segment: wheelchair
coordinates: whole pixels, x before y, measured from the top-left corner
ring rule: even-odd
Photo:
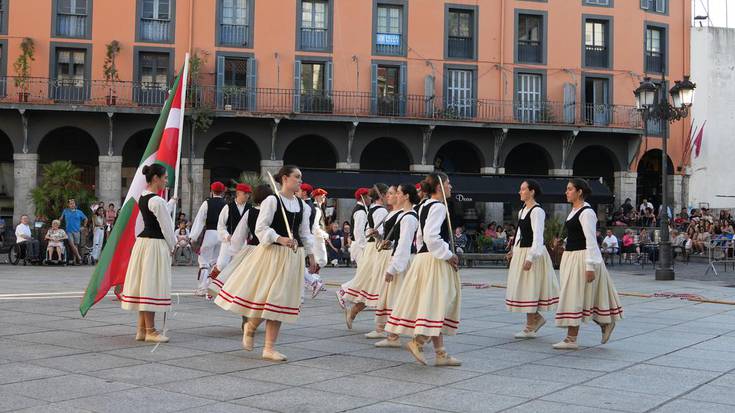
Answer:
[[[25,266],[32,262],[32,260],[28,253],[28,245],[25,243],[14,243],[10,248],[8,255],[8,260],[11,265],[17,265],[21,263]]]
[[[60,256],[57,256],[55,251],[53,251],[49,254],[47,246],[44,250],[44,256],[43,265],[61,265],[66,266],[68,258],[67,249],[65,245],[60,246],[61,251]],[[54,257],[55,255],[57,260],[53,260]]]

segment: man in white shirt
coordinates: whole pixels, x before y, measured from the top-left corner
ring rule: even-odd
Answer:
[[[607,230],[606,236],[603,240],[602,245],[602,252],[606,254],[614,254],[618,252],[619,248],[618,240],[613,234],[612,230]]]
[[[649,208],[652,210],[654,209],[654,208],[653,204],[646,199],[644,198],[639,208],[640,213],[645,213],[646,209]]]
[[[250,185],[242,183],[236,184],[235,200],[225,205],[222,209],[218,217],[217,230],[221,244],[219,250],[216,266],[211,271],[210,278],[214,278],[228,265],[232,258],[232,252],[230,248],[230,241],[233,234],[244,214],[249,208],[248,202],[252,193],[252,189]]]
[[[194,291],[195,296],[199,296],[204,297],[207,292],[207,288],[210,281],[209,274],[211,269],[216,263],[219,254],[220,242],[217,230],[217,226],[219,215],[226,203],[223,198],[226,188],[223,183],[216,181],[210,185],[212,196],[203,202],[194,220],[190,235],[191,239],[199,241],[200,235],[204,234],[199,245],[198,259],[199,267],[198,278],[199,282],[198,287]]]
[[[26,253],[32,262],[38,262],[40,247],[39,241],[33,238],[29,224],[29,219],[28,215],[21,215],[21,221],[16,228],[15,234],[16,236],[16,244],[24,244],[26,248]]]

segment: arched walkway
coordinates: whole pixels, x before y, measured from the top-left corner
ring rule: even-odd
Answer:
[[[140,164],[141,159],[144,153],[153,130],[151,129],[146,129],[138,132],[131,136],[124,144],[122,152],[122,167],[128,167],[137,168]]]
[[[653,149],[646,152],[641,158],[638,164],[637,191],[638,198],[637,203],[639,204],[644,198],[653,203],[657,211],[661,202],[662,182],[661,175],[662,167],[661,163],[662,151],[659,149]],[[670,157],[667,156],[667,175],[673,175],[674,167]]]
[[[538,145],[530,143],[524,143],[513,148],[508,154],[505,159],[504,165],[505,169],[505,173],[510,175],[541,176],[547,175],[553,164],[550,156],[546,149]]]
[[[360,157],[360,169],[369,170],[384,170],[407,171],[410,169],[410,156],[404,144],[393,138],[383,137],[372,141],[363,150]]]
[[[13,207],[14,180],[13,157],[14,150],[12,142],[5,132],[0,130],[0,216],[8,215],[12,215]],[[6,199],[9,201],[2,201]]]
[[[573,165],[573,173],[575,176],[596,177],[602,177],[603,183],[607,185],[610,190],[614,192],[614,173],[616,169],[617,161],[609,150],[601,146],[594,145],[585,148],[575,157]]]
[[[209,182],[220,181],[231,187],[232,180],[238,181],[243,172],[259,172],[261,155],[258,148],[254,141],[248,137],[242,134],[234,132],[226,132],[213,139],[207,146],[204,153],[204,169],[209,171]]]
[[[336,168],[337,158],[337,154],[333,145],[326,139],[317,135],[307,135],[296,139],[289,144],[284,153],[283,159],[285,164],[292,164],[304,168],[313,168],[332,169]]]
[[[434,163],[435,169],[450,173],[479,173],[482,166],[482,161],[479,149],[474,145],[468,142],[460,140],[456,140],[445,144],[438,150],[434,158]]]
[[[82,175],[80,179],[85,187],[92,192],[95,187],[98,173],[97,169],[99,162],[99,149],[93,137],[83,130],[75,127],[61,127],[50,132],[40,141],[38,150],[39,160],[39,164],[43,165],[60,160],[69,160],[76,166],[82,169]]]

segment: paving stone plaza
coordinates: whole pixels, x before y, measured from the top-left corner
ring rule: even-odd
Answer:
[[[732,273],[703,277],[705,267],[694,264],[678,267],[677,282],[654,282],[651,269],[613,267],[611,271],[626,310],[608,345],[599,346],[599,329],[593,325],[583,326],[580,335],[581,350],[568,353],[551,348],[565,333],[548,322],[536,340],[517,341],[512,335],[522,327],[523,315],[505,312],[503,288],[463,288],[462,313],[459,335],[446,338],[447,349],[464,363],[456,368],[421,367],[404,349],[378,349],[362,335],[373,328],[373,313],[363,312],[349,331],[334,298],[335,284],[314,300],[306,299],[299,323],[283,326],[278,349],[289,357],[288,362],[276,364],[260,360],[261,332],[256,337],[257,348],[251,354],[241,349],[240,319],[209,302],[189,295],[194,283],[194,267],[174,267],[174,291],[182,292],[165,324],[172,342],[156,347],[134,341],[135,314],[124,311],[108,297],[82,319],[78,313],[79,296],[89,278],[91,267],[26,267],[0,264],[0,411],[47,412],[155,412],[182,411],[223,412],[333,412],[344,411],[371,412],[590,412],[613,411],[636,412],[735,412],[735,305],[705,304],[673,298],[634,296],[662,292],[695,294],[714,300],[735,301],[735,277]],[[467,269],[460,271],[464,282],[503,284],[507,273],[501,269]],[[350,279],[354,269],[323,269],[323,279],[334,284]]]

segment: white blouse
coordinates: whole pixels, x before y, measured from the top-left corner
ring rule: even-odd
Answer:
[[[361,207],[353,215],[354,228],[352,228],[354,235],[354,243],[356,246],[364,248],[367,242],[365,233],[365,229],[367,224],[367,214],[365,210],[364,205],[360,202],[356,203]],[[349,236],[349,234],[345,234],[345,236]]]
[[[157,195],[150,198],[148,202],[148,208],[155,216],[158,222],[165,240],[168,245],[170,250],[173,250],[176,244],[176,237],[173,222],[169,208],[169,204],[176,201],[172,199],[168,204],[164,199]],[[141,196],[151,194],[152,192],[145,190],[141,193]]]
[[[438,204],[431,207],[423,229],[419,226],[416,238],[416,244],[419,249],[425,243],[430,253],[436,258],[442,260],[447,260],[451,258],[453,254],[448,243],[442,239],[440,235],[441,227],[444,223],[446,216],[446,208],[443,203],[431,199],[424,202],[419,210],[419,216],[421,215],[421,211],[428,206],[434,204]]]
[[[192,239],[197,239],[201,233],[205,228],[206,221],[208,209],[208,204],[206,200],[205,200],[200,207],[196,216],[193,222],[190,235]],[[213,198],[221,198],[223,197],[216,196]]]
[[[278,209],[278,203],[275,196],[269,196],[261,203],[260,210],[261,210],[256,223],[255,233],[261,243],[266,245],[275,243],[280,235],[271,227],[275,214],[283,214]],[[303,214],[301,222],[298,228],[290,228],[294,234],[298,233],[306,253],[308,255],[312,254],[313,242],[313,238],[309,226],[309,221],[310,207],[302,200]],[[287,211],[295,213],[299,212],[299,199],[296,197],[288,198],[279,193],[279,195]]]
[[[248,224],[248,219],[250,211],[254,209],[261,209],[258,207],[252,207],[245,212],[232,235],[230,241],[229,250],[229,254],[234,256],[243,248],[247,245],[248,240],[250,237],[250,230]]]
[[[217,230],[220,241],[225,241],[228,235],[230,235],[227,231],[227,222],[229,218],[229,204],[226,204],[221,211],[218,217]],[[242,214],[247,204],[238,204],[236,203],[239,213]]]
[[[385,219],[387,219],[388,213],[387,209],[381,205],[375,205],[370,206],[370,211],[375,211],[372,212],[373,222],[375,226],[373,229],[376,229],[381,237],[385,236],[384,235],[384,226],[383,224]]]
[[[543,256],[546,252],[544,240],[545,211],[540,207],[532,209],[530,218],[533,235],[532,245],[526,258],[526,262],[532,262],[537,258]],[[529,210],[525,206],[519,213],[519,219],[525,219]],[[515,239],[517,245],[520,241],[521,233],[520,225],[517,230]]]
[[[314,223],[311,229],[311,231],[314,237],[315,242],[323,242],[330,236],[322,229],[321,224],[323,213],[322,209],[315,203],[314,205],[316,210],[315,215]]]
[[[394,253],[390,261],[387,272],[393,275],[403,273],[407,270],[411,256],[411,249],[419,223],[416,217],[406,212],[401,211],[402,213],[397,222],[400,222],[400,229],[399,240]]]
[[[601,253],[596,240],[596,230],[597,216],[593,209],[586,209],[580,214],[579,218],[584,234],[586,241],[586,271],[594,271],[596,265],[602,264],[603,261]],[[568,222],[581,208],[571,210],[567,218]],[[590,206],[586,201],[583,206]]]

